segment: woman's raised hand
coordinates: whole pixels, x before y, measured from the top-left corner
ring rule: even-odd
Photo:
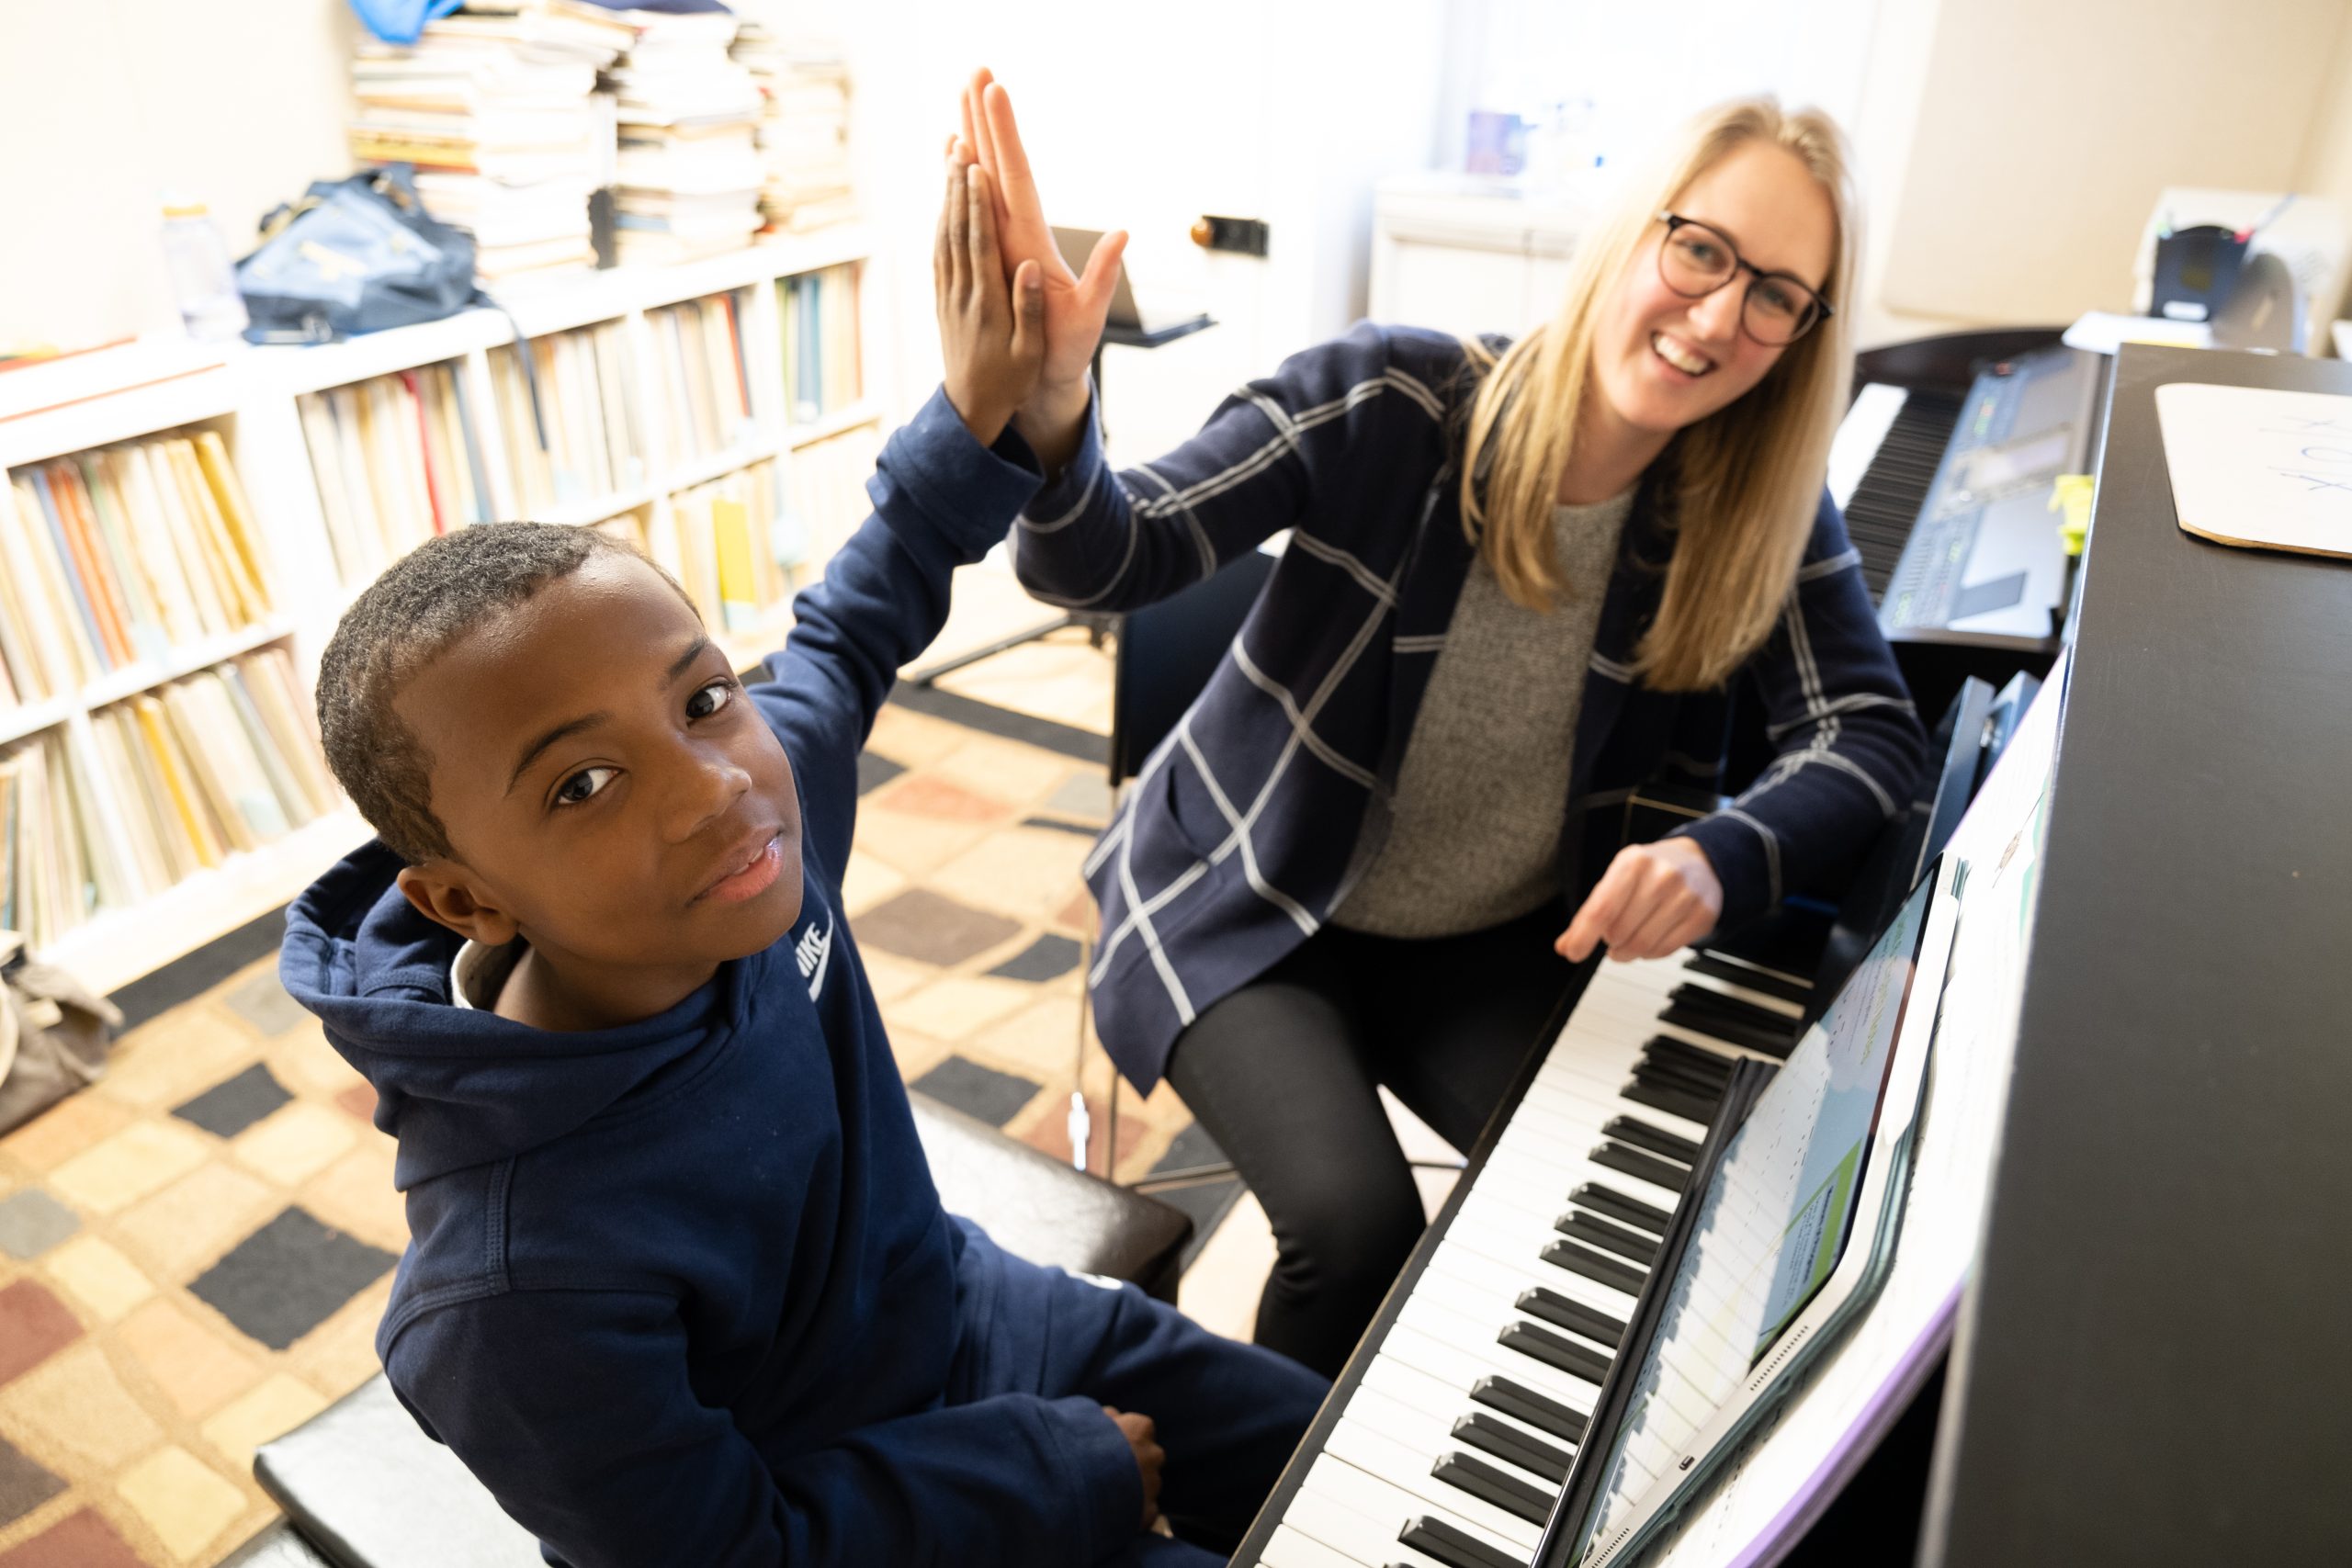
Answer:
[[[1038,265],[1044,278],[1046,348],[1036,396],[1023,412],[1022,427],[1044,457],[1065,423],[1073,436],[1086,406],[1085,376],[1101,336],[1127,237],[1124,231],[1106,234],[1097,243],[1081,274],[1073,272],[1059,252],[1045,216],[1008,93],[982,68],[963,93],[960,156],[976,160],[989,173],[997,207],[999,242],[1008,275],[1029,261]]]

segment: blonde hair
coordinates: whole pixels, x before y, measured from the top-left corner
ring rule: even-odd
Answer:
[[[1622,204],[1577,246],[1560,312],[1498,356],[1474,338],[1464,344],[1482,381],[1469,411],[1461,481],[1462,521],[1511,600],[1545,610],[1566,586],[1554,552],[1552,517],[1561,478],[1572,457],[1581,406],[1592,391],[1593,344],[1604,299],[1635,259],[1658,215],[1703,173],[1740,146],[1758,141],[1793,152],[1831,199],[1836,229],[1832,265],[1819,291],[1834,311],[1786,351],[1754,389],[1674,436],[1656,496],[1677,535],[1658,613],[1637,649],[1634,669],[1652,689],[1689,692],[1720,685],[1768,637],[1781,612],[1815,519],[1829,446],[1849,390],[1852,348],[1845,300],[1858,254],[1856,202],[1843,136],[1830,117],[1814,108],[1784,113],[1770,96],[1729,100],[1696,117],[1649,179],[1634,181]]]

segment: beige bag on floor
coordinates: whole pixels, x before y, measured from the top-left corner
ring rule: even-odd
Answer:
[[[63,971],[23,956],[23,939],[15,932],[0,931],[0,1134],[9,1130],[102,1076],[109,1032],[122,1024],[122,1015],[111,1003],[93,994]]]

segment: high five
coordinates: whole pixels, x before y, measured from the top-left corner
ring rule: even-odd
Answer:
[[[1235,393],[1191,441],[1147,466],[1115,474],[1104,463],[1086,377],[1125,236],[1109,236],[1078,276],[1057,254],[1007,93],[982,72],[969,87],[954,153],[991,172],[1006,267],[1036,264],[1046,278],[1045,365],[1012,421],[1048,476],[1014,531],[1016,568],[1034,594],[1069,607],[1120,611],[1168,596],[1284,527],[1292,540],[1227,657],[1135,785],[1087,865],[1102,927],[1090,983],[1103,1043],[1139,1088],[1168,1076],[1265,1205],[1280,1251],[1257,1321],[1257,1339],[1329,1373],[1340,1367],[1421,1228],[1419,1199],[1375,1093],[1384,1084],[1458,1148],[1474,1142],[1544,1021],[1600,955],[1654,957],[1839,876],[1910,794],[1925,743],[1822,476],[1851,367],[1841,303],[1855,266],[1852,197],[1840,135],[1825,116],[1739,100],[1700,116],[1657,169],[1582,240],[1556,315],[1516,344],[1363,324]],[[1759,700],[1779,756],[1732,805],[1656,844],[1619,848],[1611,807],[1662,771],[1702,787],[1719,779],[1732,684]]]

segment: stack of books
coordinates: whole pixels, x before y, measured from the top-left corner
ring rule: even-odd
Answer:
[[[488,283],[592,264],[589,197],[610,162],[612,126],[594,97],[598,73],[631,43],[635,31],[615,13],[583,0],[469,0],[460,13],[427,24],[413,48],[364,40],[351,68],[360,115],[349,129],[352,152],[364,164],[415,164],[419,191],[433,217],[471,230],[477,242],[476,273]]]
[[[106,910],[131,907],[236,852],[253,850],[335,809],[339,797],[322,755],[302,685],[285,649],[272,647],[92,713],[87,735],[73,728],[43,731],[0,758],[0,928],[22,931],[37,949]]]
[[[345,588],[359,589],[423,539],[465,524],[489,521],[498,514],[484,466],[481,435],[462,364],[441,364],[297,398],[297,403],[338,575]]]
[[[763,104],[751,73],[728,54],[739,23],[729,12],[663,14],[634,10],[626,14],[636,33],[633,44],[608,78],[616,94],[617,150],[615,218],[618,259],[625,264],[677,262],[743,248],[761,225],[759,200],[763,176],[754,132]]]
[[[649,447],[638,397],[639,375],[622,322],[608,321],[492,349],[490,362],[514,492],[503,515],[534,519],[557,507],[588,509],[649,483]],[[530,392],[518,355],[528,351],[537,373],[546,438],[543,446],[534,421]]]
[[[165,658],[171,650],[259,624],[272,614],[268,562],[252,511],[220,436],[208,430],[90,451],[14,470],[0,504],[0,705],[30,704],[65,696],[103,675]]]
[[[741,333],[741,308],[736,294],[727,293],[650,310],[646,315],[655,361],[650,380],[666,411],[662,424],[672,438],[664,467],[673,469],[701,459],[719,458],[753,438],[756,433]]]
[[[801,30],[781,33],[748,19],[739,32],[731,54],[752,73],[763,102],[756,137],[763,169],[760,203],[765,231],[803,231],[856,217],[849,148],[851,82],[846,59],[838,41]]]
[[[791,423],[806,425],[819,422],[849,407],[861,397],[859,327],[858,264],[845,264],[780,280],[784,360]]]

